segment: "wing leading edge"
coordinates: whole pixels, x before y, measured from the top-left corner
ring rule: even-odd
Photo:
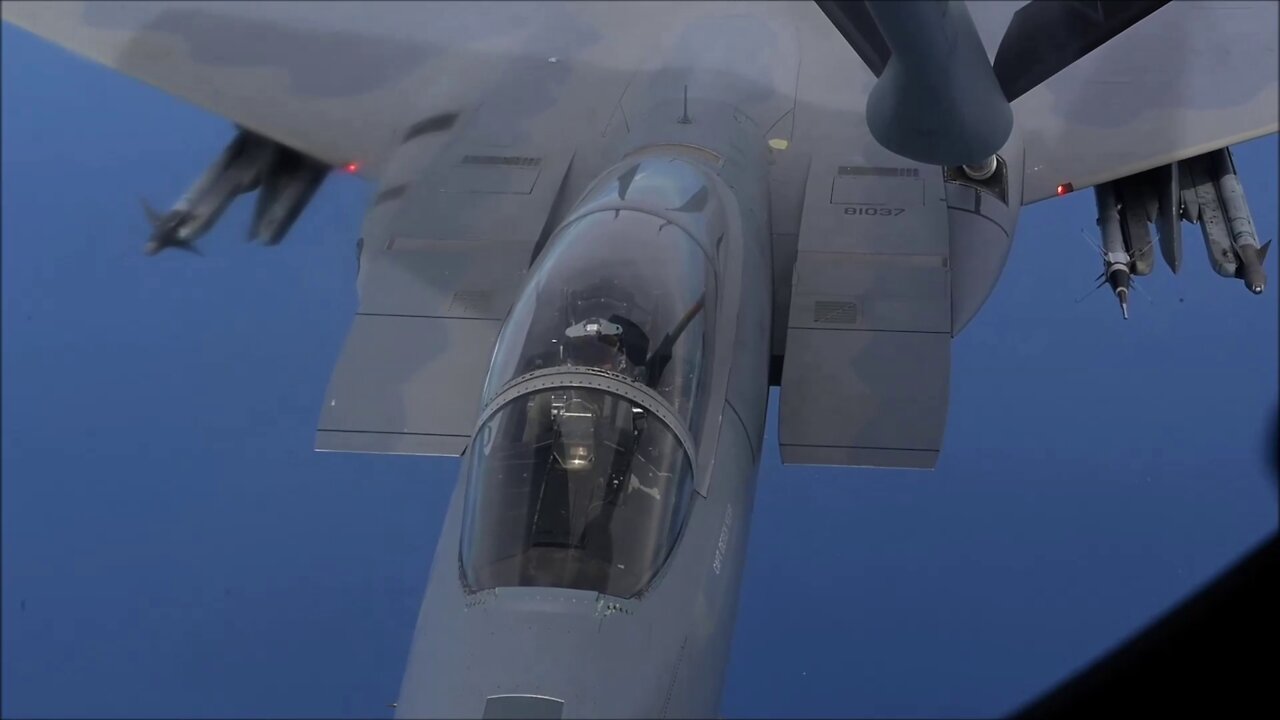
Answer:
[[[1276,29],[1280,6],[1272,2],[1170,2],[1017,100],[1012,106],[1026,151],[1025,204],[1055,196],[1058,186],[1069,182],[1076,190],[1114,180],[1280,130],[1277,89],[1280,79]]]
[[[610,36],[633,31],[635,11],[575,3],[542,5],[543,15],[567,15],[550,24],[533,20],[539,8],[521,3],[501,3],[481,13],[474,4],[220,3],[5,2],[2,18],[64,47],[183,98],[283,144],[337,166],[359,158],[365,173],[376,176],[401,129],[467,93],[455,76],[462,70],[440,61],[462,37],[481,45],[541,35],[533,45],[569,53],[573,34],[566,29],[585,16],[592,44],[609,45]],[[1275,30],[1280,6],[1272,2],[1184,2],[1165,4],[1020,97],[1013,104],[1015,122],[1026,150],[1025,204],[1053,196],[1059,184],[1088,187],[1277,131],[1279,60]],[[994,57],[1007,28],[1027,7],[1003,3],[972,3],[968,7],[989,55]],[[816,59],[830,53],[827,44],[848,40],[798,18],[809,13],[823,17],[817,5],[803,13],[788,4],[766,3],[749,11],[796,23],[801,35],[811,35]],[[831,99],[868,88],[816,63],[804,63],[801,82]],[[874,75],[852,51],[849,72]],[[668,14],[678,23],[683,12],[673,8]],[[870,56],[883,63],[885,48]]]
[[[356,160],[367,173],[375,175],[388,141],[412,112],[404,86],[424,64],[430,52],[428,46],[411,38],[389,36],[376,19],[381,15],[394,18],[394,13],[367,12],[362,22],[351,17],[354,7],[340,3],[4,2],[2,19],[82,56],[130,76],[230,120],[244,128],[337,167]]]

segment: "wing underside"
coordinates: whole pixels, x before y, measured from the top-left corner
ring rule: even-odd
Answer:
[[[860,166],[910,167],[922,177],[943,173],[880,156],[865,119],[866,98],[891,55],[870,13],[856,10],[844,26],[816,3],[479,3],[5,2],[3,18],[44,38],[222,116],[236,124],[332,166],[355,162],[380,188],[369,218],[401,212],[422,227],[397,229],[363,252],[362,310],[352,333],[369,344],[345,349],[322,419],[322,442],[335,449],[453,453],[461,450],[475,414],[458,409],[471,402],[510,298],[473,293],[499,274],[504,287],[518,281],[544,220],[503,221],[477,202],[474,219],[437,195],[480,170],[451,175],[456,154],[506,161],[541,158],[548,195],[524,191],[528,215],[552,221],[564,198],[577,198],[645,107],[644,90],[665,72],[655,58],[674,56],[693,80],[685,88],[689,98],[729,100],[755,120],[771,150],[769,216],[774,247],[773,355],[781,361],[789,334],[812,339],[842,324],[849,357],[889,373],[902,350],[849,339],[911,332],[933,343],[916,373],[922,381],[899,393],[886,391],[870,370],[856,403],[944,408],[950,334],[977,309],[954,301],[964,257],[952,246],[904,251],[918,236],[827,233],[823,213],[860,218],[838,202],[837,186]],[[1007,209],[1053,196],[1061,183],[1084,189],[1278,130],[1277,2],[1275,2],[1142,2],[1129,9],[1108,7],[1060,29],[1081,37],[1060,39],[1026,78],[995,68],[1012,103],[1016,152],[1005,152],[1007,177],[1024,180]],[[788,387],[786,444],[801,447],[897,448],[923,452],[904,464],[931,466],[939,446],[942,423],[917,439],[859,417],[830,439],[799,430],[818,426],[828,396],[804,386],[810,374],[792,362]],[[967,6],[983,47],[994,61],[1011,24],[1044,33],[1059,28],[1022,4],[980,2]],[[976,189],[935,191],[929,234],[956,218],[981,224],[981,209],[999,206]],[[442,340],[408,348],[419,360],[384,353],[409,323]],[[451,403],[418,402],[435,394],[424,368],[440,369],[433,377],[468,377]],[[488,267],[484,248],[459,250],[478,235],[514,247],[502,268]],[[919,295],[883,281],[894,273],[911,279],[910,288],[936,287],[936,304],[921,309]],[[720,50],[747,42],[759,49],[752,62],[726,62]],[[857,306],[825,296],[858,281],[868,285]],[[831,258],[847,258],[857,272],[836,278]],[[867,273],[867,257],[879,257],[888,274]],[[442,344],[467,349],[466,356],[441,354]],[[805,196],[809,186],[823,188],[824,202]],[[1012,215],[1000,230],[1006,242],[1013,230]],[[1088,11],[1091,2],[1060,5]]]
[[[1279,128],[1277,87],[1280,74],[1276,29],[1280,4],[1272,2],[1175,2],[1165,5],[1014,102],[1015,120],[1026,149],[1025,204],[1054,196],[1059,184],[1071,183],[1077,189],[1120,178],[1274,132]]]

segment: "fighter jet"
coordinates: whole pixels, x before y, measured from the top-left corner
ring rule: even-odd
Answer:
[[[951,343],[979,311],[1001,275],[1022,206],[1120,180],[1277,130],[1277,4],[1126,2],[931,2],[596,3],[4,3],[4,20],[191,101],[321,168],[351,167],[377,186],[358,244],[359,307],[321,403],[315,443],[320,450],[457,456],[461,461],[395,708],[398,717],[711,717],[717,712],[737,610],[771,385],[780,386],[778,441],[783,463],[928,469],[938,462],[947,413]],[[242,190],[251,174],[245,170],[215,186]],[[310,199],[300,179],[290,214]]]

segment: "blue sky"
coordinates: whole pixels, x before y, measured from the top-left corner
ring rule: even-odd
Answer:
[[[207,256],[141,254],[148,229],[138,197],[162,206],[172,201],[229,139],[230,123],[3,26],[2,357],[3,715],[167,717],[389,716],[458,461],[445,459],[315,453],[311,450],[320,401],[355,308],[354,242],[372,187],[346,175],[328,180],[282,246],[267,250],[243,242],[251,204],[241,199],[201,244]],[[954,345],[951,405],[943,458],[935,473],[780,467],[771,413],[734,649],[723,704],[725,716],[949,716],[1003,714],[1036,695],[1136,632],[1277,528],[1276,493],[1261,452],[1277,403],[1277,268],[1274,254],[1267,264],[1273,286],[1260,298],[1210,271],[1197,229],[1187,225],[1184,269],[1176,278],[1160,264],[1125,322],[1104,290],[1077,304],[1100,267],[1078,232],[1093,225],[1092,193],[1082,192],[1025,209],[1005,276],[982,312]],[[1261,236],[1276,235],[1277,145],[1274,135],[1236,148],[1236,158]]]

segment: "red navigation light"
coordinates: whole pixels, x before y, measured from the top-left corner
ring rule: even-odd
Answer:
[[[350,162],[343,167],[347,173],[355,174],[359,169],[359,164],[355,162]]]
[[[1056,192],[1059,197],[1060,196],[1067,194],[1073,191],[1073,187],[1071,183],[1066,183],[1057,185]]]

